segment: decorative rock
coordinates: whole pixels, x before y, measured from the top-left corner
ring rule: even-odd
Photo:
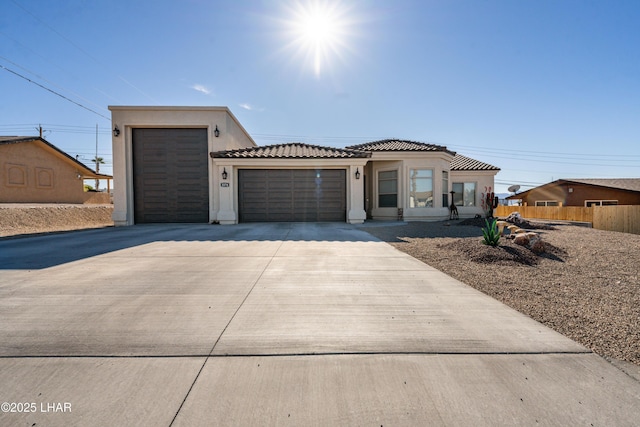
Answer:
[[[515,235],[514,242],[515,243],[521,246],[524,246],[528,248],[536,254],[540,254],[545,252],[545,247],[544,243],[541,238],[537,233],[533,232],[520,232]]]
[[[528,233],[519,233],[515,235],[514,242],[515,243],[522,246],[528,246],[528,245],[530,241],[530,237],[526,234]]]
[[[523,222],[523,221],[522,217],[520,213],[516,211],[517,212],[512,212],[506,219],[506,221],[515,224],[519,224]]]
[[[526,232],[518,227],[519,226],[513,225],[506,226],[509,230],[512,237],[518,234],[524,233]]]
[[[503,235],[504,229],[507,225],[508,223],[505,221],[497,221],[496,224],[498,228],[500,235]]]
[[[536,254],[541,254],[545,252],[545,246],[543,241],[538,237],[535,241],[530,241],[529,248],[530,250]]]

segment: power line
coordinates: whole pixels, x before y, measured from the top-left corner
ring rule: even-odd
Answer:
[[[519,148],[506,150],[503,148],[489,148],[473,146],[467,146],[454,144],[449,147],[456,149],[460,148],[466,151],[471,150],[493,154],[494,153],[503,153],[507,151],[515,153],[522,153],[528,155],[535,155],[542,156],[546,155],[554,157],[561,156],[566,156],[572,158],[578,156],[599,158],[606,157],[619,158],[620,156],[629,157],[635,157],[640,158],[640,154],[626,154],[628,155],[620,154],[606,154],[602,153],[592,154],[576,152],[571,153],[551,152],[543,152],[538,150],[534,151],[530,150],[523,150]]]
[[[41,58],[45,61],[54,66],[68,75],[72,77],[75,82],[81,79],[72,72],[62,67],[55,62],[39,53],[12,37],[5,33],[0,30],[0,34],[17,44],[24,49],[29,51],[35,55]],[[108,98],[114,101],[119,102],[117,99],[100,89],[94,86],[93,85],[93,89]]]
[[[542,159],[567,160],[580,160],[587,161],[602,160],[610,162],[640,161],[640,155],[627,155],[621,154],[617,155],[595,154],[578,153],[570,154],[555,153],[535,152],[523,152],[519,150],[505,150],[491,151],[475,148],[464,149],[464,153],[469,153],[485,155],[495,157],[503,156],[508,154],[514,157],[507,157],[512,158],[527,160],[534,158]]]
[[[14,62],[3,56],[0,56],[0,60],[1,59],[17,67],[26,72],[31,74],[36,77],[58,88],[66,91],[71,93],[82,100],[88,103],[92,104],[96,107],[101,108],[100,106],[85,98],[80,95],[72,90],[67,89],[49,80],[26,68]]]
[[[630,164],[615,164],[591,163],[591,161],[595,161],[597,159],[576,159],[576,161],[556,161],[546,157],[537,159],[532,156],[527,157],[523,156],[517,156],[517,153],[513,156],[492,154],[488,154],[493,158],[497,158],[510,160],[525,161],[540,163],[545,163],[581,166],[611,167],[616,168],[636,168],[640,167],[640,160],[636,160],[622,159],[618,160],[614,159],[603,159],[609,162],[619,162],[632,163]],[[565,160],[571,160],[570,158]]]
[[[59,32],[54,28],[19,3],[15,0],[11,0],[14,4],[30,15],[39,22],[57,35],[71,45],[105,69],[110,70],[108,66],[93,56],[71,40]],[[140,89],[125,79],[121,76],[117,75],[118,78],[131,87],[146,97],[153,102],[157,104],[155,100]]]
[[[1,64],[0,63],[0,68],[1,68],[15,75],[52,93],[64,99],[65,100],[74,104],[95,114],[108,120],[110,120],[110,118],[99,113],[94,110],[87,107],[45,86],[32,80],[27,77],[8,68]]]
[[[11,131],[31,131],[33,127],[41,125],[54,132],[68,133],[72,133],[95,134],[95,126],[62,125],[43,123],[34,124],[20,124],[4,125],[0,124],[0,131],[4,132]],[[99,134],[107,135],[112,132],[108,129],[103,128],[99,130]]]
[[[388,137],[376,136],[319,136],[297,135],[273,134],[265,134],[255,133],[251,136],[257,139],[283,141],[284,140],[307,141],[331,141],[345,145],[353,145],[356,141],[367,142],[386,139],[397,139]],[[578,157],[590,157],[595,159],[599,159],[605,157],[611,157],[608,160],[618,161],[621,157],[628,158],[636,158],[640,159],[640,154],[611,154],[599,153],[595,154],[581,153],[562,153],[527,150],[518,149],[506,151],[513,154],[530,157],[536,156],[537,157],[557,159],[559,157],[567,157],[572,160]],[[473,152],[480,154],[504,154],[506,150],[503,148],[488,148],[473,146],[467,146],[456,144],[447,144],[446,147],[455,150],[460,149],[466,153]],[[438,145],[443,145],[445,144],[432,143]]]

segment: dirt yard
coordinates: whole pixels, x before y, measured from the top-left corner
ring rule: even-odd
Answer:
[[[64,231],[113,226],[112,215],[113,205],[61,205],[50,204],[44,205],[0,204],[0,237],[16,236],[43,233]]]

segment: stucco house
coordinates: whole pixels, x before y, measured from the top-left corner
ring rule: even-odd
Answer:
[[[19,136],[0,136],[0,203],[67,203],[76,204],[101,202],[109,203],[109,196],[103,201],[98,201],[98,194],[91,194],[84,191],[84,179],[104,179],[110,182],[112,176],[97,173],[41,137]]]
[[[640,178],[624,178],[620,179],[560,179],[526,191],[507,197],[508,200],[521,200],[522,206],[579,206],[584,207],[614,205],[640,205]]]
[[[114,193],[114,223],[118,225],[152,222],[217,222],[223,224],[263,221],[342,221],[359,224],[369,219],[438,220],[448,218],[451,190],[461,218],[483,213],[480,201],[484,190],[492,187],[499,168],[459,155],[443,146],[412,141],[384,140],[342,148],[324,147],[298,143],[258,146],[227,107],[168,107],[112,106],[114,178],[118,184]]]

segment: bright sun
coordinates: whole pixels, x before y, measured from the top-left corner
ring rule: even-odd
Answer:
[[[311,0],[305,3],[297,2],[291,11],[291,15],[287,22],[288,28],[293,40],[292,44],[299,54],[303,54],[312,67],[316,76],[319,77],[323,68],[329,63],[332,57],[341,55],[341,50],[346,46],[345,41],[349,24],[347,17],[347,9],[343,7],[336,1],[331,2],[318,0]]]

